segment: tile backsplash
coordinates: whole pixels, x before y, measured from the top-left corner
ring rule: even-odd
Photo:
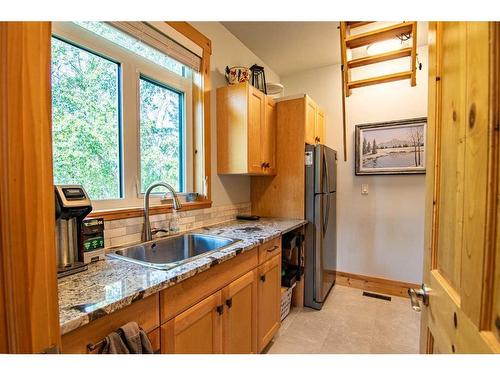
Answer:
[[[251,214],[251,202],[242,203],[220,206],[196,210],[178,212],[179,220],[179,227],[180,231],[185,231],[229,221],[234,220],[237,214]],[[141,241],[144,219],[143,216],[139,217],[107,221],[104,224],[104,236],[106,248],[124,245]],[[162,229],[168,230],[172,214],[168,214],[150,215],[151,228]]]

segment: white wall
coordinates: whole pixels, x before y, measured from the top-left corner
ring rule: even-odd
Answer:
[[[340,271],[411,282],[420,283],[422,278],[425,175],[375,176],[354,176],[354,126],[358,124],[427,116],[427,47],[419,47],[418,52],[423,68],[417,75],[417,87],[411,87],[408,80],[377,85],[353,90],[351,96],[346,99],[348,160],[344,163],[342,141],[341,89],[340,65],[335,65],[308,71],[282,78],[281,82],[285,87],[285,95],[307,93],[326,111],[327,125],[327,144],[338,151],[338,199],[337,203],[338,259],[338,267]],[[359,68],[364,76],[373,76],[387,73],[387,69],[394,71],[401,71],[408,67],[408,61],[401,60],[384,63],[384,72],[381,64]],[[369,184],[369,195],[361,195],[361,184]]]
[[[212,195],[213,205],[217,206],[250,201],[250,177],[246,176],[221,176],[217,175],[217,164],[216,101],[216,88],[221,87],[226,85],[224,71],[226,66],[244,66],[249,67],[255,63],[265,67],[266,79],[269,82],[280,82],[279,76],[275,73],[261,60],[219,22],[190,22],[194,27],[210,39],[212,43],[211,70],[212,91],[211,100],[211,143],[212,175]]]

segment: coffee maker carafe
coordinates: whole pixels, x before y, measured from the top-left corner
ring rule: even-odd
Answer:
[[[83,219],[92,211],[92,206],[87,194],[82,186],[78,185],[55,185],[56,230],[56,241],[57,257],[58,277],[62,277],[82,271],[88,268],[82,261],[81,240],[81,227]]]

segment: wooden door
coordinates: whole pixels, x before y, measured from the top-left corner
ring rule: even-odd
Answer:
[[[306,120],[305,127],[305,142],[309,144],[316,144],[315,136],[316,137],[315,133],[316,129],[316,115],[317,107],[315,103],[308,97],[306,97],[306,111],[305,122]]]
[[[499,286],[499,232],[495,232],[498,216],[497,206],[499,157],[498,140],[498,113],[499,23],[471,22],[431,23],[429,31],[429,113],[427,139],[427,194],[424,273],[424,283],[430,288],[428,305],[422,312],[421,351],[431,353],[500,353],[499,335],[500,315],[498,304]]]
[[[257,353],[257,290],[256,271],[253,270],[234,281],[222,290],[223,300],[225,306],[225,310],[223,316],[223,353],[228,354],[240,354]]]
[[[161,326],[161,349],[162,353],[179,354],[212,354],[221,353],[222,345],[222,317],[223,309],[221,291],[218,291],[208,297],[182,313],[173,318]]]
[[[248,104],[248,171],[252,174],[264,174],[261,148],[262,148],[261,142],[265,121],[265,95],[259,90],[248,84],[249,89]]]
[[[280,326],[281,286],[281,256],[276,256],[261,265],[258,269],[258,349],[260,353],[271,340],[278,330]]]
[[[277,116],[276,105],[273,99],[265,96],[265,118],[261,141],[262,153],[261,159],[265,164],[264,170],[265,174],[276,175],[276,136]]]
[[[315,132],[315,137],[316,143],[318,143],[325,144],[326,140],[325,118],[325,114],[322,110],[318,108],[317,113]]]
[[[0,22],[0,227],[0,351],[11,353],[36,353],[57,351],[60,344],[56,270],[54,197],[52,168],[51,99],[50,69],[51,65],[51,22]]]

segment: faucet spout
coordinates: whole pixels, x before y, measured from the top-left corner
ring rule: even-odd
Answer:
[[[151,191],[155,188],[160,186],[165,188],[171,192],[173,196],[173,208],[176,210],[180,209],[182,206],[174,189],[171,185],[163,182],[157,182],[148,187],[144,196],[144,222],[143,241],[152,241],[152,235],[149,217],[149,203]]]

